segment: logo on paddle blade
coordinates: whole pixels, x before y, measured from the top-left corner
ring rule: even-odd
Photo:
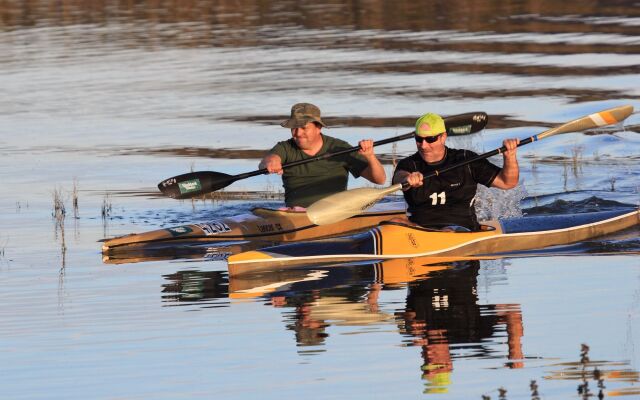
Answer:
[[[174,178],[170,178],[162,182],[161,183],[162,187],[166,187],[172,185],[176,183],[176,179]]]
[[[471,133],[472,125],[463,125],[465,126],[460,126],[448,128],[453,135],[462,135]]]
[[[488,117],[484,114],[477,114],[473,116],[474,123],[475,122],[482,122],[486,120],[487,118]]]
[[[180,182],[178,185],[181,194],[191,193],[193,192],[200,191],[202,188],[201,184],[199,179],[193,179],[188,181]]]

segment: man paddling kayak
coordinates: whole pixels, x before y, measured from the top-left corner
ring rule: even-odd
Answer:
[[[519,170],[516,154],[519,139],[507,139],[503,143],[507,150],[503,152],[504,164],[501,168],[483,159],[459,168],[444,172],[426,180],[422,178],[428,174],[478,156],[474,152],[446,147],[447,135],[443,119],[438,114],[428,113],[416,120],[415,133],[416,146],[418,150],[415,154],[400,161],[397,166],[393,178],[393,183],[408,182],[410,186],[403,194],[408,205],[407,214],[408,220],[421,226],[441,229],[448,226],[461,227],[471,230],[479,229],[474,203],[478,184],[503,189],[512,189],[518,184]]]
[[[282,164],[309,158],[326,153],[349,149],[351,145],[342,140],[325,135],[320,130],[327,125],[321,120],[321,113],[318,107],[309,103],[299,103],[292,106],[290,119],[282,122],[281,126],[291,129],[292,138],[286,141],[278,142],[261,161],[259,168],[266,168],[268,172],[282,175],[285,192],[285,203],[287,207],[307,207],[316,201],[329,195],[346,190],[349,172],[355,177],[361,176],[376,184],[384,184],[386,179],[385,170],[374,154],[372,139],[359,141],[360,150],[356,153],[350,153],[314,162],[283,169]]]

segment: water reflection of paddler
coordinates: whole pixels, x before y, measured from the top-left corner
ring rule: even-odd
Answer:
[[[439,115],[428,113],[416,120],[415,136],[417,152],[399,162],[393,175],[393,183],[409,182],[410,187],[403,193],[408,206],[407,213],[409,221],[422,226],[439,229],[452,226],[470,230],[478,230],[479,226],[474,206],[477,184],[504,189],[512,189],[518,184],[519,170],[516,154],[519,139],[507,139],[503,143],[507,149],[503,154],[503,167],[501,168],[484,159],[473,162],[463,167],[453,169],[424,180],[423,177],[477,156],[474,152],[446,147],[447,134],[444,121]]]
[[[325,332],[328,325],[325,321],[312,318],[310,311],[311,305],[319,296],[319,291],[310,291],[312,292],[302,293],[295,296],[288,297],[275,295],[270,298],[273,307],[294,307],[294,312],[288,315],[289,319],[286,325],[286,328],[295,332],[295,339],[298,346],[315,346],[322,345],[325,339],[329,334]]]
[[[287,207],[307,207],[316,201],[326,196],[346,190],[349,172],[355,177],[361,176],[376,184],[385,184],[386,174],[382,165],[375,155],[372,140],[363,140],[359,142],[360,150],[356,153],[349,153],[283,169],[281,164],[294,162],[328,153],[349,149],[351,145],[345,141],[325,135],[320,131],[327,125],[322,121],[320,110],[317,106],[307,103],[299,103],[292,106],[290,119],[282,122],[282,126],[291,129],[292,139],[277,143],[261,161],[259,169],[265,168],[271,173],[281,174],[285,193],[285,203]]]
[[[285,269],[263,272],[247,273],[229,276],[229,297],[234,298],[253,298],[263,296],[282,296],[286,297],[310,290],[320,290],[345,285],[372,285],[371,288],[382,287],[387,289],[398,288],[404,288],[403,284],[420,279],[425,279],[428,273],[452,267],[445,262],[456,259],[441,257],[419,257],[417,258],[393,259],[371,264],[344,264],[319,267],[296,269]],[[375,284],[382,284],[382,286],[372,286]]]
[[[291,319],[286,328],[296,331],[297,345],[318,345],[323,343],[325,338],[329,336],[325,329],[330,326],[360,326],[383,323],[390,323],[394,321],[394,315],[378,310],[377,297],[382,285],[376,284],[369,286],[356,285],[310,291],[282,296],[275,294],[271,295],[271,304],[276,307],[294,307],[295,312],[289,315]]]
[[[302,269],[286,269],[236,275],[229,276],[229,292],[231,298],[247,298],[265,296],[271,297],[275,296],[288,297],[310,291],[328,289],[343,285],[351,285],[366,284],[375,280],[374,272],[370,266],[343,268],[339,267]]]
[[[430,273],[451,267],[451,264],[437,265],[427,265],[431,262],[442,261],[442,258],[418,258],[414,259],[396,259],[372,264],[336,265],[324,269],[298,270],[283,270],[265,274],[247,274],[229,278],[230,297],[234,298],[264,296],[269,298],[271,305],[275,307],[293,307],[295,312],[288,314],[287,328],[295,332],[296,343],[301,346],[321,345],[329,335],[326,330],[330,325],[343,326],[360,326],[374,324],[387,324],[395,322],[395,316],[380,309],[378,300],[382,290],[404,289],[406,283],[419,279],[427,279]]]
[[[272,306],[280,308],[293,308],[293,312],[286,313],[287,321],[287,328],[295,332],[296,343],[301,346],[321,345],[328,336],[326,330],[330,325],[351,326],[359,326],[382,323],[386,324],[393,323],[394,315],[379,310],[378,297],[384,285],[376,279],[381,276],[379,266],[375,264],[363,264],[303,270],[288,270],[274,271],[267,274],[247,274],[229,277],[230,298],[237,298],[261,296],[267,298]]]
[[[453,264],[451,269],[432,273],[429,279],[409,283],[405,310],[396,314],[401,333],[412,336],[411,343],[422,348],[421,352],[424,362],[421,368],[423,378],[428,381],[426,392],[445,392],[450,381],[450,375],[453,370],[453,358],[450,351],[451,345],[468,343],[474,345],[474,350],[488,356],[493,352],[489,349],[477,348],[477,344],[494,335],[497,324],[507,324],[509,353],[507,366],[513,368],[522,367],[522,359],[521,338],[523,334],[521,314],[518,305],[479,305],[477,294],[477,277],[480,265],[479,261],[466,261]]]

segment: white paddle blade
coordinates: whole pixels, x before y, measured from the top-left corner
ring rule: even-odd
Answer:
[[[307,210],[307,215],[311,222],[317,225],[326,225],[338,222],[359,214],[368,209],[387,194],[392,193],[402,188],[402,184],[397,184],[389,187],[380,189],[376,188],[359,188],[337,193],[326,197],[312,204]]]
[[[588,129],[620,123],[633,113],[634,108],[630,105],[626,105],[598,112],[569,122],[546,131],[538,135],[538,139],[542,139],[548,136],[560,133],[578,132]]]

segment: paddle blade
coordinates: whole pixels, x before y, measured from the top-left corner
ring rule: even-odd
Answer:
[[[164,194],[170,197],[178,199],[184,199],[191,198],[206,194],[223,188],[229,185],[235,180],[234,176],[222,173],[209,171],[200,171],[198,172],[191,172],[166,179],[158,184],[159,190]]]
[[[326,225],[338,222],[359,214],[368,209],[387,194],[392,193],[402,188],[402,184],[397,184],[386,188],[358,188],[337,193],[326,197],[312,204],[307,210],[307,215],[311,222],[317,225]]]
[[[539,140],[549,136],[560,133],[578,132],[588,129],[620,123],[633,113],[634,108],[631,105],[627,105],[601,111],[569,122],[536,135]]]
[[[488,122],[488,115],[484,112],[470,112],[472,113],[467,113],[444,118],[446,130],[449,136],[457,136],[466,135],[480,131],[485,128]]]

